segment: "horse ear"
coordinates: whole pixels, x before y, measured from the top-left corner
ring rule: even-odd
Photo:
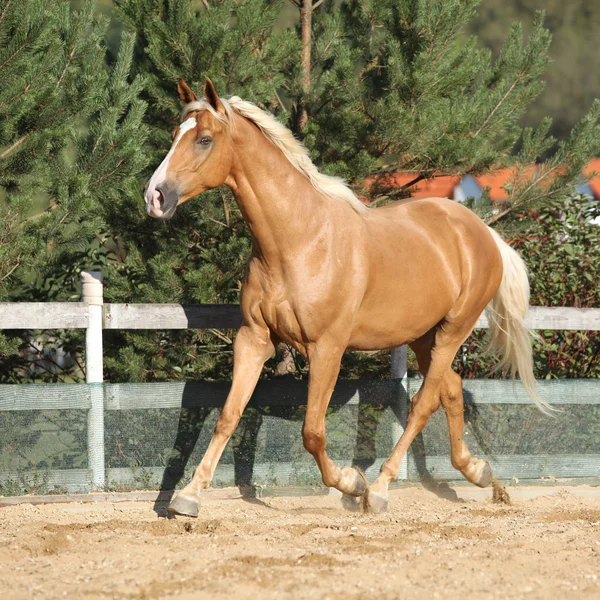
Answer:
[[[210,78],[206,77],[205,90],[205,96],[210,105],[220,114],[225,114],[225,110],[222,103]]]
[[[190,88],[187,84],[182,77],[179,77],[178,84],[178,90],[181,101],[185,104],[188,104],[194,101],[198,100],[198,98]]]

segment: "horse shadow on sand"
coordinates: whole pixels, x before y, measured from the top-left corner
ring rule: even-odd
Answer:
[[[378,460],[385,459],[405,426],[409,403],[409,392],[400,380],[339,380],[332,396],[328,417],[333,416],[350,403],[357,403],[356,418],[352,424],[356,429],[356,438],[352,453],[351,464],[367,472]],[[266,417],[291,422],[302,422],[306,405],[307,382],[286,377],[269,380],[261,380],[230,442],[232,448],[234,485],[238,487],[242,498],[250,502],[259,502],[254,477],[259,433]],[[176,490],[183,482],[191,456],[205,427],[211,427],[211,435],[214,419],[209,418],[213,410],[222,408],[230,386],[230,382],[189,382],[184,386],[176,436],[163,475],[154,509],[161,516],[166,515],[166,508]],[[415,438],[409,451],[410,460],[422,485],[438,497],[457,502],[460,498],[447,480],[435,477],[427,467],[426,429]],[[480,446],[487,454],[486,437],[477,427],[479,412],[471,393],[464,390],[465,420],[472,423],[472,431]],[[397,424],[395,439],[382,442],[381,427],[390,416],[390,409]]]

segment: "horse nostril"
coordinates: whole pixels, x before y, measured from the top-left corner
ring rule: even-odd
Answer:
[[[156,200],[158,200],[158,204],[162,210],[162,208],[165,202],[165,196],[160,188],[161,187],[157,185],[154,189],[156,193]]]

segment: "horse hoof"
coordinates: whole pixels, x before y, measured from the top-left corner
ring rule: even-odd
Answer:
[[[339,483],[339,490],[350,496],[359,497],[364,495],[368,488],[368,481],[364,472],[359,468],[346,466],[342,468],[342,478]]]
[[[172,499],[167,509],[169,513],[179,515],[193,517],[197,517],[199,510],[199,502],[189,497],[179,494]]]
[[[490,467],[489,463],[485,462],[484,467],[481,474],[475,484],[479,487],[483,488],[487,487],[491,484],[493,476],[491,467]]]
[[[366,492],[368,488],[368,481],[365,473],[361,469],[354,467],[353,469],[356,473],[355,486],[351,493],[352,496],[357,497],[363,496]]]
[[[360,502],[359,498],[346,494],[342,494],[341,499],[342,507],[346,510],[350,512],[358,512],[360,509]]]
[[[365,512],[372,513],[382,513],[388,511],[388,498],[382,494],[373,491],[369,491],[369,493],[364,496],[364,508]]]

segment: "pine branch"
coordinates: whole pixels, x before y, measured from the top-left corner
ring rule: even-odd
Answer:
[[[4,63],[0,64],[0,70],[6,66],[8,64],[18,55],[22,52],[27,45],[31,42],[32,38],[26,36],[22,44],[17,48],[13,54],[6,59]]]
[[[29,133],[23,135],[23,136],[4,151],[0,155],[0,159],[5,159],[11,152],[17,148],[23,143],[25,142],[29,135]]]
[[[504,95],[499,101],[488,116],[480,127],[471,137],[473,138],[477,137],[486,126],[500,107],[509,96],[512,92],[519,81],[518,76],[513,82],[513,83]]]
[[[511,206],[485,220],[486,225],[490,226],[498,221],[510,213],[511,213],[514,207]]]
[[[12,269],[1,278],[0,277],[0,282],[2,282],[10,276],[21,264],[21,257],[20,255],[17,259],[17,263],[14,265]]]
[[[59,208],[60,204],[59,205],[54,198],[50,200],[50,205],[46,208],[40,212],[33,215],[29,216],[25,219],[24,218],[23,224],[27,223],[31,221],[34,221],[51,212]]]
[[[425,174],[419,174],[418,176],[408,183],[404,185],[399,188],[400,191],[403,191],[414,185],[425,178]]]
[[[66,74],[77,49],[78,37],[76,37],[76,40],[70,53],[69,54],[62,73],[57,82],[56,87],[60,87],[64,78]],[[79,31],[79,24],[81,17],[82,13],[77,13],[77,18],[73,24],[72,22],[71,28],[77,32]]]
[[[233,344],[233,340],[227,336],[221,333],[219,330],[210,328],[208,331],[229,345]]]
[[[4,102],[0,104],[0,108],[9,104],[23,95],[29,92],[29,91],[35,83],[37,79],[41,76],[41,74],[45,72],[43,68],[40,68],[36,73],[31,81],[26,85],[24,89],[15,95]],[[52,52],[52,46],[46,50],[46,55],[51,54]]]
[[[94,181],[95,186],[96,185],[107,179],[116,173],[121,166],[125,161],[125,158],[120,159],[114,169],[110,172],[99,178],[95,180]]]
[[[4,10],[0,16],[0,26],[4,20],[10,6],[12,2],[12,0],[7,0]]]

